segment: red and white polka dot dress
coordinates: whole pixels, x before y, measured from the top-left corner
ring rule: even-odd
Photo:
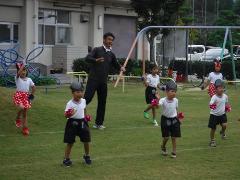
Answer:
[[[22,92],[18,91],[14,94],[13,99],[13,101],[16,106],[20,106],[24,108],[24,109],[28,109],[31,108],[31,102],[29,100],[29,93],[27,92]]]
[[[29,89],[34,86],[34,84],[31,78],[26,77],[26,78],[15,77],[15,80],[17,88],[16,92],[13,97],[13,101],[16,106],[19,106],[25,109],[27,109],[31,108],[31,103],[29,99]]]
[[[215,72],[211,72],[209,75],[208,79],[210,82],[209,88],[208,89],[208,93],[210,97],[211,97],[216,94],[216,90],[215,85],[214,86],[216,80],[219,79],[223,80],[223,75],[220,73]]]
[[[216,89],[214,84],[212,83],[211,82],[208,89],[208,93],[210,97],[211,97],[216,94]]]

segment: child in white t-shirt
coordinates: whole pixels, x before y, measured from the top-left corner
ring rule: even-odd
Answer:
[[[34,98],[34,94],[36,89],[35,86],[35,85],[31,78],[27,77],[28,73],[27,74],[27,69],[23,63],[17,63],[16,66],[17,70],[17,74],[15,78],[16,87],[16,91],[13,97],[13,101],[16,106],[19,110],[18,109],[17,117],[15,123],[16,127],[18,128],[22,127],[22,131],[23,135],[28,136],[29,134],[29,129],[27,125],[27,112],[31,107],[31,102]],[[31,88],[31,92],[30,90]]]
[[[72,161],[70,160],[70,156],[71,150],[75,142],[75,138],[77,135],[80,139],[80,140],[84,145],[84,149],[85,153],[83,157],[84,160],[86,164],[90,165],[91,164],[91,160],[89,154],[89,144],[91,140],[89,127],[87,122],[91,120],[90,115],[86,115],[86,101],[83,97],[84,93],[84,88],[82,84],[78,83],[72,83],[70,87],[72,91],[72,95],[73,97],[67,104],[65,110],[65,116],[67,119],[64,136],[64,143],[67,143],[65,151],[65,157],[63,161],[63,165],[68,167],[72,165]]]
[[[208,79],[207,77],[207,82],[203,85],[202,89],[204,89],[208,86],[209,86],[208,91],[209,96],[212,97],[215,93],[216,95],[216,90],[214,85],[216,80],[219,79],[223,80],[223,76],[221,72],[220,73],[221,69],[221,63],[218,61],[217,60],[214,64],[215,66],[215,71],[210,73],[209,74]]]
[[[153,117],[152,124],[153,122],[154,126],[158,126],[158,124],[156,120],[156,108],[155,106],[151,106],[151,102],[155,100],[156,99],[157,87],[160,87],[160,78],[158,74],[159,74],[159,69],[156,65],[154,66],[153,66],[151,70],[151,74],[148,74],[144,79],[144,83],[146,87],[145,94],[146,103],[148,104],[147,108],[144,111],[144,118],[148,119],[150,118],[149,115],[148,111],[151,110],[152,110],[152,119]]]
[[[176,98],[177,86],[175,82],[171,81],[166,84],[166,97],[160,99],[158,105],[162,107],[161,127],[162,134],[163,140],[161,148],[162,150],[162,154],[166,156],[168,154],[166,149],[166,145],[168,141],[170,136],[171,136],[172,142],[172,151],[171,156],[172,158],[176,158],[176,139],[180,137],[181,137],[181,131],[180,126],[181,122],[184,117],[183,113],[178,113],[178,99]],[[157,95],[159,100],[160,96]]]
[[[225,130],[226,132],[227,123],[227,119],[226,112],[230,112],[231,111],[231,107],[229,103],[228,102],[228,97],[225,93],[224,95],[224,88],[223,81],[220,79],[219,79],[215,81],[216,94],[212,96],[212,97],[209,104],[211,110],[210,111],[210,116],[209,120],[208,127],[211,128],[210,135],[210,142],[209,146],[212,147],[216,147],[215,135],[216,127],[219,123],[220,124],[222,128],[220,132],[222,139],[225,139],[226,137]]]

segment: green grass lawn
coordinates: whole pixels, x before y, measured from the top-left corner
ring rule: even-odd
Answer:
[[[178,95],[180,108],[185,114],[185,121],[182,127],[182,137],[177,141],[178,159],[173,159],[161,156],[160,152],[161,136],[160,128],[153,127],[150,121],[143,119],[143,109],[146,107],[144,99],[144,87],[140,85],[127,85],[125,94],[121,92],[121,87],[114,89],[112,85],[109,85],[109,92],[105,124],[108,128],[103,131],[91,129],[92,136],[91,151],[93,162],[92,166],[86,166],[82,162],[83,149],[77,138],[77,142],[73,148],[72,157],[74,165],[70,168],[65,168],[61,166],[64,153],[63,132],[66,120],[63,115],[63,112],[67,101],[72,97],[69,88],[63,88],[56,90],[50,90],[48,94],[45,94],[43,89],[38,89],[32,108],[29,112],[29,117],[30,137],[23,137],[20,131],[15,126],[15,110],[11,99],[14,89],[0,88],[0,101],[1,105],[0,112],[0,158],[1,162],[0,171],[0,179],[29,179],[33,180],[48,179],[125,179],[129,180],[136,179],[176,179],[240,179],[240,122],[236,120],[240,117],[239,110],[239,90],[229,89],[227,91],[232,105],[233,111],[228,115],[229,125],[227,131],[228,140],[221,140],[218,132],[216,137],[217,143],[217,148],[208,148],[209,136],[209,130],[207,127],[209,114],[209,110],[208,106],[209,98],[206,92],[179,90]],[[96,108],[96,99],[88,106],[88,112],[94,116]],[[171,151],[171,144],[168,144],[168,150]],[[158,120],[160,117],[160,110],[158,110]]]

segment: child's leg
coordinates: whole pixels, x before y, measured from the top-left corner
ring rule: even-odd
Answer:
[[[151,109],[153,109],[151,105],[147,105],[149,106],[143,111],[146,112],[147,112]]]
[[[23,109],[23,127],[27,127],[27,109]]]
[[[152,107],[152,110],[153,120],[157,119],[156,118],[156,108],[154,107]]]
[[[89,143],[84,143],[84,147],[85,155],[88,156],[89,156],[89,152],[90,146],[89,148]]]
[[[176,153],[176,140],[177,138],[176,137],[172,137],[172,151],[175,155]]]
[[[70,156],[71,150],[73,146],[73,144],[67,144],[66,148],[65,149],[65,159],[70,159]]]
[[[216,129],[211,129],[210,134],[210,139],[213,140],[215,139],[215,133]]]
[[[226,129],[227,125],[227,123],[223,123],[222,125],[221,123],[222,131],[221,129],[221,134],[225,134]]]
[[[23,109],[19,109],[21,110],[18,110],[16,119],[20,119],[23,112]]]
[[[165,148],[167,143],[169,139],[169,137],[163,137],[162,147]]]

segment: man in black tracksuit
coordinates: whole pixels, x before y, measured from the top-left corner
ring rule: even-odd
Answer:
[[[93,127],[99,129],[104,129],[105,127],[103,125],[104,120],[106,103],[107,93],[107,80],[110,69],[112,65],[115,69],[125,71],[125,68],[121,67],[119,63],[118,63],[115,55],[112,51],[112,44],[115,38],[113,34],[111,33],[106,33],[103,37],[103,46],[97,47],[95,48],[87,55],[86,60],[90,65],[90,70],[87,84],[85,94],[86,103],[89,104],[94,96],[95,92],[96,91],[97,91],[98,101],[97,112],[95,124]]]

